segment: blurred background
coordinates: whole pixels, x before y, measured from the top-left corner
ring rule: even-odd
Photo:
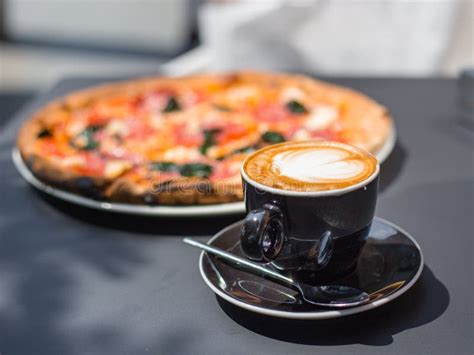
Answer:
[[[47,88],[61,78],[71,76],[125,76],[156,72],[160,69],[169,74],[183,74],[201,70],[218,70],[242,68],[277,69],[310,72],[317,75],[352,76],[456,76],[461,68],[474,67],[474,1],[410,1],[274,0],[248,1],[160,0],[0,0],[0,91],[36,91]]]

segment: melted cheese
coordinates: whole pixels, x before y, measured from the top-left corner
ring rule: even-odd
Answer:
[[[337,120],[338,116],[338,112],[335,108],[328,106],[315,106],[310,113],[303,126],[308,129],[313,131],[326,129],[333,123]]]
[[[104,175],[108,178],[114,178],[119,176],[122,174],[132,166],[130,162],[122,160],[111,160],[113,161],[108,161],[105,166]]]

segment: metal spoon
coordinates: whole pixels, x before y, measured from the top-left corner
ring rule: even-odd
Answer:
[[[184,238],[183,242],[190,245],[204,250],[209,253],[224,259],[241,268],[253,273],[258,272],[267,276],[278,282],[297,290],[306,302],[320,306],[334,308],[344,308],[357,306],[367,302],[371,299],[368,294],[358,289],[347,286],[332,285],[322,286],[314,286],[296,281],[275,271],[258,264],[239,257],[223,250],[197,241],[190,238]]]

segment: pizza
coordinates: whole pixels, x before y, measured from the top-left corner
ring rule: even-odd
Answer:
[[[386,142],[392,128],[392,121],[386,109],[375,101],[358,92],[300,75],[276,73],[237,72],[233,73],[207,74],[170,78],[163,77],[147,78],[108,84],[75,92],[52,101],[32,115],[20,129],[17,144],[23,160],[38,179],[53,186],[99,200],[152,205],[186,205],[223,203],[242,200],[240,168],[248,153],[267,145],[293,140],[325,139],[348,143],[375,153]]]

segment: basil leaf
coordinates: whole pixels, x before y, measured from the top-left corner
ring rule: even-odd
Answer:
[[[178,168],[176,164],[172,162],[154,162],[150,163],[150,169],[153,170],[164,172],[169,172],[178,171]]]
[[[308,112],[308,110],[299,102],[295,100],[290,100],[286,105],[287,109],[291,112],[297,114],[303,114]]]
[[[52,135],[51,131],[47,128],[43,128],[38,132],[37,137],[38,138],[44,138],[51,137]]]
[[[103,128],[103,125],[91,125],[84,130],[70,141],[71,146],[77,149],[84,150],[93,150],[99,147],[99,142],[94,139],[94,133]]]
[[[262,140],[268,143],[280,143],[285,141],[285,138],[280,133],[271,131],[267,131],[269,132],[265,132],[262,136]]]
[[[92,150],[96,149],[99,145],[99,144],[93,137],[93,131],[85,131],[80,135],[86,139],[86,143],[85,144],[81,149],[86,150]]]
[[[200,177],[204,178],[209,176],[212,172],[212,166],[202,163],[188,163],[190,164],[185,164],[180,167],[180,173],[182,176],[189,177]]]
[[[240,148],[233,151],[233,154],[244,153],[249,153],[255,151],[255,147],[251,146],[247,146],[247,147]]]
[[[210,129],[204,131],[204,141],[200,148],[199,149],[201,153],[201,154],[206,155],[208,149],[212,146],[216,144],[215,137],[215,136],[219,131],[220,133],[220,129]]]
[[[165,107],[162,111],[163,113],[167,113],[181,110],[181,107],[175,97],[170,97]]]
[[[164,172],[171,172],[178,171],[182,176],[189,177],[208,177],[212,172],[212,166],[202,163],[193,163],[178,165],[172,162],[153,162],[149,165],[151,170],[154,170]]]
[[[100,124],[94,124],[96,125],[91,125],[86,128],[94,133],[98,131],[104,127],[104,125]]]

